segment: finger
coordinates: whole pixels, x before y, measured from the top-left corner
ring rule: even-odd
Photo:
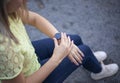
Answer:
[[[71,59],[74,64],[78,66],[80,64],[73,58],[75,57],[71,56]]]
[[[77,48],[76,54],[81,61],[82,61],[84,56],[82,52],[80,51],[78,47]],[[80,54],[80,52],[81,52],[81,53]]]
[[[66,42],[68,42],[68,37],[67,39],[66,33],[62,34],[64,35],[64,42],[68,43]]]
[[[77,51],[77,55],[78,57],[82,62],[83,58]]]
[[[73,64],[72,57],[71,56],[73,55],[69,54],[68,57]]]
[[[72,54],[74,55],[73,56],[77,62],[82,63],[82,59],[78,53],[76,52]]]
[[[82,51],[77,47],[77,50],[79,54],[83,57],[84,57],[84,55]]]
[[[81,54],[80,52],[79,54],[79,48],[78,50],[75,46],[75,54],[81,59],[79,60],[83,60],[83,58]]]
[[[73,48],[74,42],[72,39],[71,44],[72,49]]]
[[[71,44],[71,40],[69,36],[67,37],[68,39],[68,46],[72,45]]]
[[[53,38],[55,46],[56,48],[58,45],[58,43],[56,38]]]
[[[70,49],[70,52],[73,48],[73,44],[74,46],[73,41],[74,40],[70,41],[69,51]]]
[[[75,59],[80,63],[82,63],[83,58],[82,58],[80,54],[76,51],[75,54]]]
[[[64,39],[63,33],[62,31],[61,34],[61,44],[64,40],[63,37]]]

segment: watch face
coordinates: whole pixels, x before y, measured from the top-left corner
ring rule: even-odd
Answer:
[[[61,39],[61,33],[56,33],[55,36],[56,39]]]

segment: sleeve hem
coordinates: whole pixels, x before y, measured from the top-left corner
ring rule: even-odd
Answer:
[[[22,71],[23,66],[20,71],[16,74],[14,76],[8,77],[0,77],[0,80],[9,80],[14,78],[18,76]]]

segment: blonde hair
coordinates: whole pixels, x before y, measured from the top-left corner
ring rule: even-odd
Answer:
[[[17,45],[19,42],[15,36],[13,34],[10,29],[10,24],[8,18],[9,17],[13,19],[14,20],[15,19],[19,19],[20,17],[20,11],[23,9],[27,10],[26,4],[26,0],[24,0],[22,5],[17,11],[10,14],[7,12],[7,3],[11,0],[0,0],[0,33],[4,36],[9,38],[9,40],[12,39]],[[24,12],[23,10],[22,13]]]

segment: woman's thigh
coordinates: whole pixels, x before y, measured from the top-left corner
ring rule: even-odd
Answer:
[[[42,60],[47,59],[45,58],[50,58],[52,56],[54,48],[54,43],[53,39],[49,38],[44,39],[35,41],[32,42],[33,46],[35,49],[35,53],[37,54],[39,61]],[[70,36],[71,40],[74,40],[74,44],[78,46],[78,45],[83,44],[82,40],[81,40],[80,36],[76,35],[72,35],[68,34]]]

